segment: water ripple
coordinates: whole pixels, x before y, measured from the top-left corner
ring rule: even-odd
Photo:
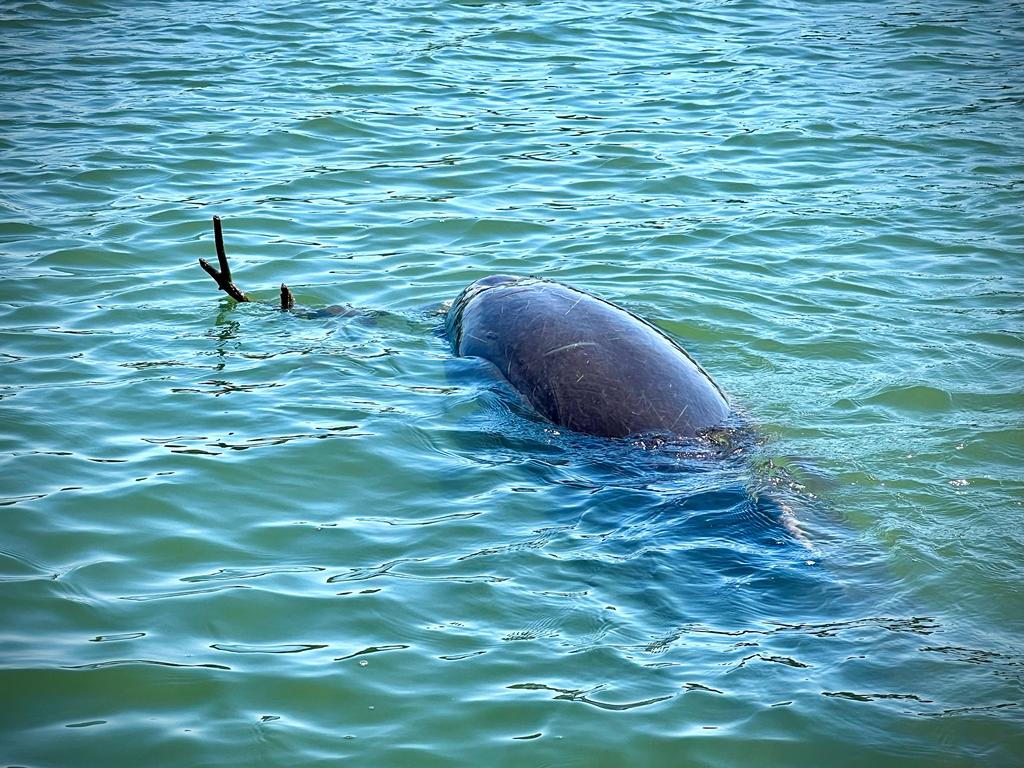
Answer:
[[[579,764],[732,765],[738,760],[790,764],[1016,765],[1019,761],[1021,484],[1022,253],[1021,16],[1016,2],[867,4],[660,3],[305,2],[134,3],[13,0],[0,6],[0,151],[0,458],[2,661],[9,700],[0,734],[10,764],[147,764],[157,752],[176,764],[507,764]],[[652,319],[703,362],[743,415],[744,436],[705,445],[597,441],[550,428],[483,366],[452,359],[436,313],[472,279],[494,272],[541,275],[574,283]],[[213,253],[210,215],[223,215],[236,281],[260,301],[234,307],[195,266]],[[272,303],[286,281],[303,307],[338,311],[281,314]]]
[[[557,695],[551,697],[555,700],[560,700],[584,703],[597,708],[609,711],[625,711],[648,706],[671,699],[671,696],[661,696],[633,702],[623,703],[610,703],[596,700],[590,697],[592,693],[602,690],[605,686],[598,686],[589,690],[556,688],[544,684],[532,683],[522,683],[508,686],[512,690],[544,690],[553,692]]]

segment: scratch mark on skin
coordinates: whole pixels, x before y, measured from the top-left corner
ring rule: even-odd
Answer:
[[[565,313],[566,317],[582,300],[583,298],[581,295],[581,297],[577,299],[575,303],[573,303]]]
[[[633,415],[640,415],[640,414],[651,410],[651,401],[645,391],[642,395],[640,400],[636,404],[640,410],[632,411]]]
[[[683,416],[688,409],[690,404],[686,404],[680,411],[675,420],[669,428],[670,432],[673,429]]]
[[[596,342],[574,342],[552,349],[545,353],[545,356],[549,356],[556,353],[582,347],[595,347],[600,345]]]

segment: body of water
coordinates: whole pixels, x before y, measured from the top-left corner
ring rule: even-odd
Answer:
[[[1022,552],[1024,504],[1024,7],[1018,2],[385,2],[9,1],[0,13],[0,763],[21,766],[821,766],[1012,766],[1024,755]],[[729,451],[590,438],[556,429],[532,415],[482,362],[453,359],[437,312],[471,280],[495,272],[542,275],[580,286],[646,317],[684,344],[727,392],[755,436]],[[195,263],[213,256],[210,216],[221,215],[238,284],[264,303],[233,305]],[[350,317],[308,319],[273,308],[282,280],[308,308],[344,303],[371,311]]]

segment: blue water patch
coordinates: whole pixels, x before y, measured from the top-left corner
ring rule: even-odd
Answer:
[[[0,7],[0,690],[0,760],[6,765],[560,765],[1013,766],[1021,754],[1021,553],[1024,349],[1021,202],[1024,21],[1017,3],[546,2],[45,2],[13,0]],[[742,437],[692,444],[577,436],[542,420],[484,364],[453,358],[438,312],[473,280],[494,273],[543,276],[584,288],[656,324],[702,363],[742,416]],[[235,280],[256,302],[234,305],[195,263],[215,257],[210,218],[221,215]],[[305,313],[275,308],[284,281]]]

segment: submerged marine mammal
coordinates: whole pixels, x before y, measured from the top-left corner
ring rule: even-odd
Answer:
[[[464,289],[448,311],[445,326],[456,355],[480,357],[492,363],[537,412],[555,424],[594,436],[613,437],[656,433],[687,438],[726,424],[732,412],[723,392],[699,364],[662,331],[628,311],[585,292],[560,283],[537,278],[495,275],[477,280]],[[219,270],[200,258],[199,263],[225,293],[240,302],[251,301],[234,283],[224,247],[220,218],[215,216],[213,222]],[[294,310],[294,300],[288,287],[281,285],[280,309]],[[329,307],[316,315],[357,314],[349,308]]]
[[[653,432],[687,437],[726,423],[732,411],[722,391],[694,359],[659,329],[620,307],[567,285],[541,279],[496,275],[478,280],[463,290],[446,315],[446,329],[456,355],[479,357],[490,361],[535,410],[553,423],[583,433],[610,438]]]

